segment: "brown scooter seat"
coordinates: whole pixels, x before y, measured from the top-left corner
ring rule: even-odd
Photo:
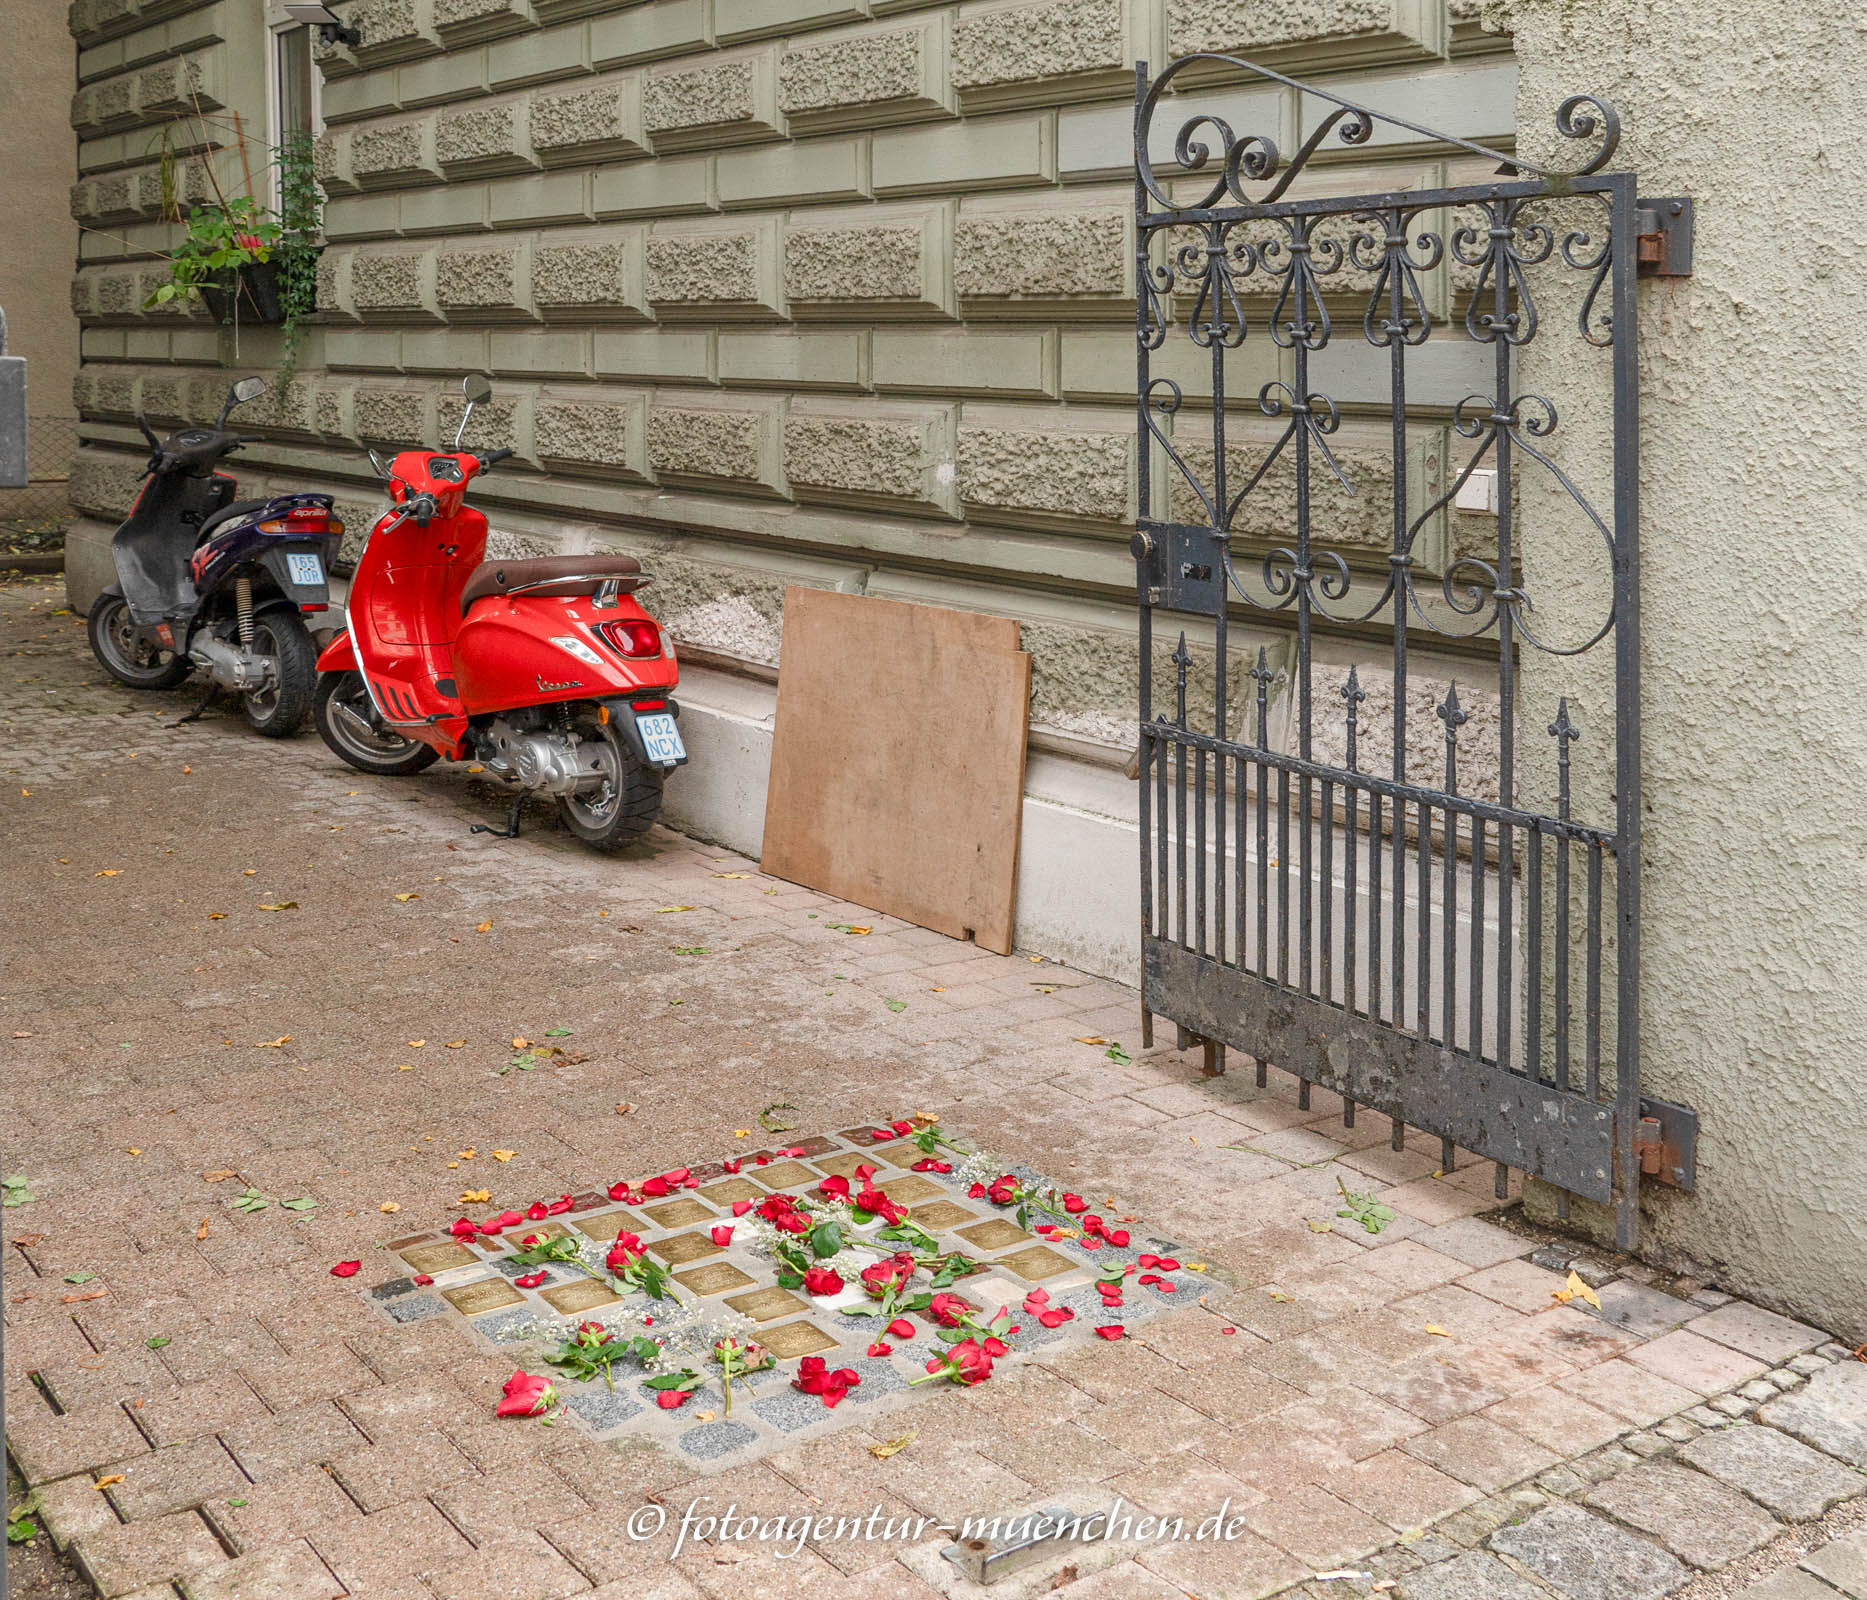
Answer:
[[[632,592],[647,581],[636,558],[617,555],[568,556],[484,562],[472,572],[460,595],[463,618],[477,599],[519,591],[541,596],[562,597],[592,594],[605,584],[615,583],[622,592]]]

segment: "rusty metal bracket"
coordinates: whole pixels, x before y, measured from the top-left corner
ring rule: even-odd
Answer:
[[[1693,271],[1694,210],[1691,197],[1641,198],[1636,203],[1637,233],[1637,274],[1642,277],[1670,277],[1691,276]]]
[[[1691,1193],[1696,1187],[1696,1148],[1698,1128],[1697,1112],[1690,1108],[1650,1098],[1641,1099],[1641,1118],[1634,1132],[1634,1153],[1642,1174]]]

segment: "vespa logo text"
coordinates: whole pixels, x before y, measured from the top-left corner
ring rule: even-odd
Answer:
[[[574,689],[582,686],[580,680],[571,680],[560,682],[547,680],[541,674],[536,677],[536,686],[540,692],[550,692]]]

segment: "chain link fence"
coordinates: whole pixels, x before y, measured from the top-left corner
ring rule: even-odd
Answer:
[[[69,469],[79,444],[78,419],[71,415],[34,415],[28,417],[28,450],[29,482],[27,488],[0,490],[0,551],[19,554],[51,553],[63,548],[65,529],[74,516],[67,495]]]

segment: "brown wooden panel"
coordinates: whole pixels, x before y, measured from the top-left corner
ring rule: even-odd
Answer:
[[[1008,954],[1011,948],[1032,665],[1016,620],[810,589],[787,589],[777,710],[762,859],[763,870],[869,908]]]

